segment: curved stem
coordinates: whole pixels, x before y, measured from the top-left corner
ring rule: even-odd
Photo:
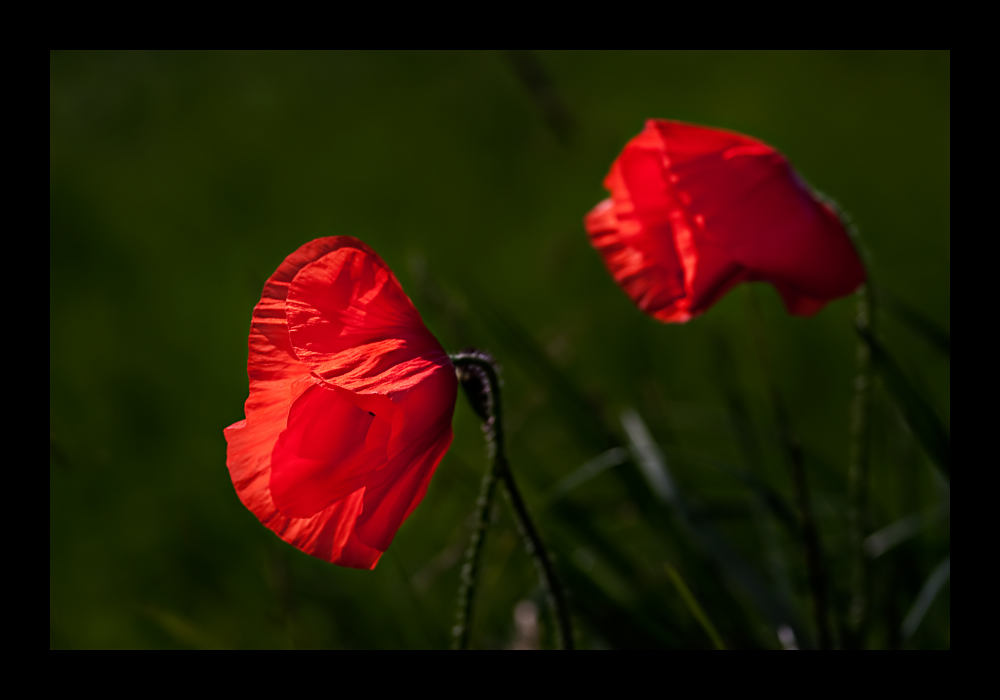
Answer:
[[[573,636],[566,595],[552,563],[522,499],[510,470],[505,468],[502,474],[507,491],[508,498],[517,515],[519,529],[533,558],[541,580],[547,588],[556,613],[562,645],[565,650],[573,650]]]
[[[476,410],[483,409],[486,417],[484,428],[493,459],[492,471],[485,477],[479,503],[479,526],[473,535],[463,568],[464,595],[460,599],[460,621],[455,633],[461,641],[460,648],[466,648],[479,554],[483,542],[496,481],[503,480],[509,501],[514,511],[518,526],[555,610],[563,649],[573,649],[573,636],[566,595],[552,562],[522,498],[507,461],[502,416],[502,402],[499,379],[495,366],[488,357],[478,353],[462,353],[451,356],[459,374],[474,372],[484,379],[488,396],[487,405]],[[466,570],[469,576],[466,584]]]

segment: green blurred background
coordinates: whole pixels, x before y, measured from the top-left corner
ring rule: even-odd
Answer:
[[[879,307],[876,331],[919,399],[950,427],[950,360],[938,337],[950,327],[950,53],[54,53],[50,55],[50,647],[57,648],[447,648],[463,550],[487,457],[476,418],[461,397],[454,418],[455,438],[426,495],[374,572],[342,569],[308,557],[280,541],[240,504],[226,471],[223,428],[244,417],[248,323],[264,282],[285,256],[313,237],[351,234],[385,258],[446,350],[481,347],[503,367],[511,465],[570,591],[579,647],[710,648],[712,644],[666,571],[668,562],[678,570],[729,648],[811,647],[817,643],[790,482],[767,389],[769,371],[800,438],[830,583],[837,646],[950,648],[950,587],[940,573],[950,554],[949,488],[880,382],[874,393],[869,536],[864,621],[850,619],[856,549],[849,536],[847,468],[856,347],[854,298],[834,302],[812,319],[790,318],[768,285],[738,288],[705,315],[684,326],[664,326],[640,314],[607,274],[581,226],[584,214],[606,195],[601,183],[615,155],[654,116],[747,132],[780,148],[812,185],[838,201],[857,225],[871,257],[871,277],[898,303]],[[554,646],[552,616],[503,500],[488,536],[473,635],[473,647]],[[635,426],[646,426],[685,505],[660,502],[644,477]],[[541,617],[537,637],[529,627],[532,610]]]

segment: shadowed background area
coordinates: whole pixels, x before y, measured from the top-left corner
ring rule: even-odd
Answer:
[[[228,476],[223,428],[244,417],[248,322],[265,280],[288,254],[315,237],[350,234],[368,243],[390,264],[432,332],[451,353],[472,346],[492,352],[502,367],[511,466],[570,591],[579,646],[586,648],[711,648],[713,640],[690,601],[696,600],[726,646],[737,648],[811,647],[817,641],[792,492],[767,384],[776,385],[802,449],[829,582],[831,623],[837,647],[950,648],[950,484],[921,425],[950,431],[950,54],[932,53],[57,53],[50,54],[50,648],[441,648],[450,644],[462,552],[467,544],[479,481],[488,464],[478,420],[461,395],[454,419],[455,439],[421,504],[374,571],[347,570],[314,560],[280,541],[240,504]],[[651,116],[738,130],[778,147],[811,185],[837,201],[857,225],[868,252],[878,305],[875,330],[892,368],[873,388],[870,473],[860,553],[849,523],[850,406],[856,372],[855,299],[835,301],[812,319],[791,318],[766,284],[737,288],[703,316],[685,325],[662,325],[636,311],[589,245],[581,218],[607,194],[601,183],[612,161]],[[502,498],[486,543],[472,638],[477,648],[554,646],[553,617]]]

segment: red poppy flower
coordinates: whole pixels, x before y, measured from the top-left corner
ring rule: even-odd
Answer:
[[[641,310],[663,322],[684,322],[706,310],[738,282],[767,280],[778,290],[790,314],[808,316],[818,311],[827,302],[855,291],[865,278],[863,266],[838,215],[812,192],[778,151],[762,142],[737,133],[665,120],[649,120],[643,132],[628,143],[603,183],[612,194],[584,218],[592,244],[599,251],[612,275]]]
[[[340,236],[313,240],[288,257],[267,282],[251,319],[248,370],[251,391],[245,405],[246,419],[226,428],[228,469],[240,499],[268,528],[302,551],[332,563],[355,568],[373,568],[403,522],[422,500],[433,472],[452,442],[451,421],[457,394],[457,379],[449,357],[426,327],[390,269],[372,249],[354,238]]]

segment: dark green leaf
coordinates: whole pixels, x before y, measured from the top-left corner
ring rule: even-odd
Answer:
[[[876,287],[876,298],[881,305],[902,321],[915,333],[950,359],[950,333],[917,309],[901,299],[893,293],[883,287]]]
[[[880,342],[867,330],[859,328],[856,330],[869,345],[875,370],[882,379],[886,387],[910,428],[930,458],[950,480],[950,437],[942,422],[933,410],[914,388],[895,361]]]
[[[922,621],[927,611],[950,577],[950,555],[937,566],[927,579],[918,596],[903,622],[901,631],[904,640],[911,638]]]

